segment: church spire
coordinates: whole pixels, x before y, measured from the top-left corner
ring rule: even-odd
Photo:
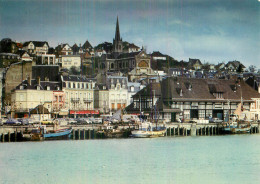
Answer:
[[[121,40],[120,35],[119,24],[118,17],[117,15],[116,29],[115,35],[115,39],[116,41],[120,41]]]
[[[122,38],[120,37],[120,33],[119,26],[118,15],[117,17],[116,27],[115,38],[113,40],[113,52],[118,53],[122,53],[123,51],[123,47]]]

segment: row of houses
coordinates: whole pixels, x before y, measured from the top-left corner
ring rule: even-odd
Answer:
[[[11,90],[11,98],[7,106],[6,112],[12,112],[12,117],[22,117],[27,116],[31,109],[33,109],[39,105],[43,105],[49,112],[63,116],[88,116],[103,113],[113,113],[122,108],[124,108],[132,102],[132,96],[138,91],[145,87],[139,83],[128,82],[128,78],[120,76],[105,76],[105,83],[97,83],[96,79],[78,75],[66,75],[59,72],[58,66],[38,66],[32,66],[32,78],[28,77],[15,87],[15,89]]]
[[[157,117],[160,119],[173,122],[179,120],[187,121],[197,119],[202,119],[217,118],[223,120],[228,113],[234,113],[240,103],[242,103],[244,114],[243,118],[247,119],[258,120],[260,111],[260,88],[257,90],[254,89],[241,79],[203,79],[180,77],[169,77],[159,82],[152,83],[140,91],[133,96],[133,102],[125,109],[129,113],[136,113],[151,114],[156,110]]]

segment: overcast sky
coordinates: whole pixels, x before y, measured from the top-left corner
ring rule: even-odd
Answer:
[[[105,41],[112,42],[115,34],[116,17],[119,15],[120,31],[123,41],[133,42],[140,47],[143,45],[147,47],[147,52],[158,51],[170,55],[179,60],[188,60],[188,58],[197,58],[204,62],[216,63],[224,61],[237,60],[248,66],[252,64],[260,68],[260,2],[257,0],[86,0],[0,0],[0,39],[8,37],[21,42],[32,40],[37,41],[48,41],[51,47],[55,47],[59,43],[69,43],[72,47],[73,43],[82,44],[88,39],[93,46]]]

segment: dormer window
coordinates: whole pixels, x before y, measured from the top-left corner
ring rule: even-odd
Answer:
[[[131,86],[131,92],[134,92],[134,86]]]
[[[192,85],[190,83],[189,86],[188,90],[191,91],[192,87]]]
[[[217,92],[215,93],[212,94],[217,98],[215,99],[223,99],[223,93],[221,92]]]

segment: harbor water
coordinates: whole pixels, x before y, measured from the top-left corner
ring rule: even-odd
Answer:
[[[50,183],[69,183],[100,183],[104,184],[139,183],[200,183],[225,183],[229,184],[234,183],[238,184],[251,183],[260,183],[260,134],[249,135],[202,136],[192,137],[169,137],[145,139],[136,139],[132,138],[124,139],[79,140],[32,142],[22,142],[0,143],[0,184],[12,184],[17,183],[21,184]]]

